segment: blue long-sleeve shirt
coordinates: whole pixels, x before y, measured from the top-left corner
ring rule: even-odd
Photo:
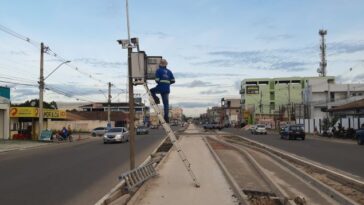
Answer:
[[[176,82],[172,72],[167,68],[165,67],[160,66],[157,70],[155,76],[156,76],[155,80],[157,83],[158,84],[156,88],[162,93],[170,93],[170,85]]]

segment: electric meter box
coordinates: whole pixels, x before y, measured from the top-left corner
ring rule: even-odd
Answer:
[[[146,70],[146,55],[144,51],[140,51],[138,52],[132,52],[131,55],[131,59],[132,71],[131,75],[133,79],[133,84],[143,84],[145,80]]]
[[[147,56],[146,63],[146,72],[145,79],[148,80],[155,80],[155,74],[157,70],[159,67],[160,62],[162,58],[162,56]]]

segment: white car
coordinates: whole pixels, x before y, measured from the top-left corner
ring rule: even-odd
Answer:
[[[110,129],[104,134],[103,139],[103,140],[105,144],[111,142],[109,143],[116,142],[125,142],[129,141],[129,134],[128,130],[124,127],[115,127]]]
[[[261,124],[257,124],[259,125],[256,125],[255,129],[253,130],[253,134],[267,134],[266,126]]]
[[[108,128],[106,127],[98,127],[96,128],[91,131],[91,135],[94,137],[98,136],[102,136],[107,132]]]

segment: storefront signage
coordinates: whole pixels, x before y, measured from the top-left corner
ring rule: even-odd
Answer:
[[[17,117],[19,118],[23,117],[38,118],[38,108],[30,107],[11,107],[10,110],[10,117],[16,118]],[[62,110],[46,109],[44,109],[44,115],[43,113],[44,118],[55,119],[65,119],[66,117],[66,111]]]
[[[259,94],[259,86],[246,86],[246,93],[249,94]]]

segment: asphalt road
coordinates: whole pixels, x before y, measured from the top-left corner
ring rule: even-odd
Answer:
[[[306,140],[282,140],[278,134],[267,133],[269,135],[252,135],[250,132],[239,129],[231,128],[227,128],[222,130],[222,131],[240,135],[245,137],[280,149],[306,158],[337,169],[342,170],[351,174],[364,178],[364,146],[360,146],[355,143],[347,142],[339,142],[332,140],[320,139],[316,139],[312,137],[306,137]]]
[[[118,182],[118,176],[123,172],[129,170],[129,143],[115,144],[103,144],[101,137],[92,137],[87,140],[70,143],[54,144],[33,149],[0,153],[0,204],[25,205],[33,205],[82,204],[93,204],[114,187]],[[136,163],[139,164],[145,160],[161,141],[165,134],[163,129],[151,130],[149,135],[137,135],[136,140]]]

